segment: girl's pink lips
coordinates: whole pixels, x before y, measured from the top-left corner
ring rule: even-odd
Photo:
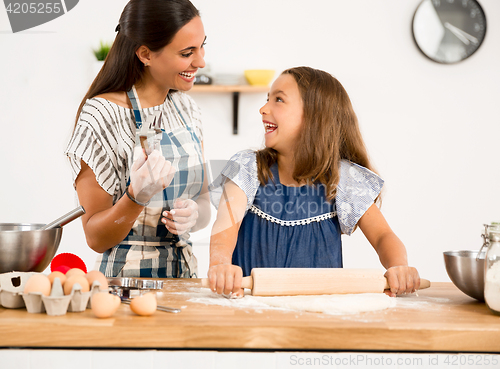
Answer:
[[[263,122],[265,130],[265,134],[268,134],[274,132],[277,128],[278,127],[277,124],[274,123],[266,120],[263,120]]]

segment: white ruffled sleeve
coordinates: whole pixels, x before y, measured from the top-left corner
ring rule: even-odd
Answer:
[[[212,204],[217,208],[219,204],[222,193],[223,187],[227,179],[232,180],[237,186],[243,190],[247,197],[247,206],[246,211],[250,208],[254,201],[256,193],[260,185],[260,183],[258,179],[256,157],[255,151],[251,150],[245,150],[239,152],[232,156],[223,169],[220,174],[209,186],[209,191]]]
[[[353,232],[359,220],[373,203],[383,187],[384,181],[377,175],[371,171],[357,164],[342,159],[340,169],[340,180],[337,189],[336,200],[336,210],[342,233],[349,235]]]

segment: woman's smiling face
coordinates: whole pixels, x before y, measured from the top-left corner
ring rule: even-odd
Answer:
[[[281,154],[285,154],[294,149],[297,138],[301,132],[303,116],[303,101],[297,83],[292,75],[286,74],[278,77],[272,85],[267,102],[260,110],[265,130],[265,143],[266,147],[273,148]]]
[[[158,52],[152,52],[150,62],[148,66],[150,74],[155,82],[163,89],[171,89],[183,91],[188,91],[193,87],[194,79],[197,70],[205,66],[204,58],[205,52],[204,48],[205,38],[206,38],[203,25],[200,17],[195,17],[177,32],[171,42]]]

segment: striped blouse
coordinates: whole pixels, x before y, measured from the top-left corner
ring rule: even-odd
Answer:
[[[87,100],[83,107],[79,118],[65,153],[69,159],[72,170],[73,181],[75,181],[81,169],[81,159],[85,162],[95,174],[98,184],[109,194],[113,197],[113,203],[119,200],[125,191],[132,164],[136,133],[136,128],[132,109],[126,108],[102,98],[92,98]],[[170,94],[182,115],[202,142],[203,139],[200,109],[189,95],[181,92]],[[168,132],[177,129],[182,123],[176,116],[175,107],[170,104],[167,98],[163,104],[143,109],[145,119],[156,111],[161,110],[164,117],[161,128]]]

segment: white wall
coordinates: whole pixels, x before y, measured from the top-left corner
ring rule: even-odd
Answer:
[[[300,0],[254,0],[250,2],[227,0],[192,0],[201,12],[208,38],[206,60],[215,72],[241,72],[245,69],[258,68],[281,70],[292,66],[307,65],[329,71],[341,81],[350,95],[375,166],[386,181],[382,210],[392,227],[407,246],[410,263],[419,269],[421,276],[436,281],[448,281],[441,252],[453,249],[479,249],[482,225],[500,218],[500,174],[497,168],[498,142],[500,138],[500,47],[500,0],[479,0],[487,15],[488,29],[484,45],[470,59],[455,65],[442,65],[429,61],[416,49],[410,33],[412,16],[420,0],[309,0],[306,8]],[[77,107],[93,76],[93,57],[91,50],[102,39],[111,41],[120,14],[127,1],[121,0],[83,0],[68,14],[42,26],[17,34],[11,33],[6,13],[0,7],[0,76],[1,133],[0,138],[0,222],[49,222],[77,206],[69,168],[63,153],[71,132]],[[231,95],[192,94],[203,110],[206,154],[210,159],[225,159],[237,151],[248,147],[259,148],[263,137],[258,108],[265,102],[265,94],[242,94],[240,105],[240,135],[231,134]],[[379,267],[377,256],[359,231],[353,237],[343,237],[345,267]],[[65,226],[59,252],[72,252],[81,256],[90,269],[96,256],[86,245],[80,221]],[[202,275],[207,274],[209,229],[193,235]]]

